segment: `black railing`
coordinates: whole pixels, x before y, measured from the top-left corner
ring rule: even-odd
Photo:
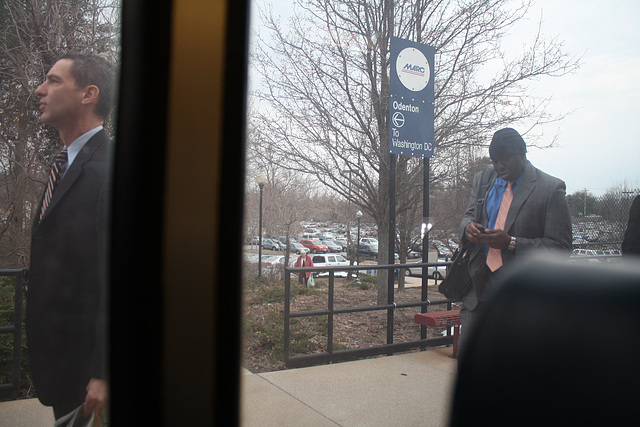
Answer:
[[[453,337],[447,329],[447,336],[427,339],[426,326],[421,326],[420,339],[401,343],[394,343],[393,317],[396,309],[421,307],[421,312],[428,312],[429,306],[446,305],[449,311],[453,301],[445,299],[432,301],[428,299],[426,267],[449,266],[450,262],[444,263],[424,263],[381,265],[372,265],[301,268],[285,267],[284,344],[284,363],[291,368],[350,360],[405,351],[413,349],[452,344]],[[406,303],[394,303],[394,290],[390,289],[391,303],[382,305],[335,308],[333,303],[335,286],[335,272],[353,272],[361,270],[397,270],[423,267],[421,301]],[[340,350],[333,350],[333,315],[372,311],[387,311],[387,344],[363,348]],[[0,269],[0,277],[15,277],[14,312],[13,325],[0,325],[0,334],[13,334],[13,351],[11,367],[11,383],[0,384],[0,396],[4,396],[17,392],[19,387],[22,351],[23,293],[27,269]],[[329,272],[327,309],[291,312],[291,273],[303,272]],[[290,356],[290,320],[294,318],[312,317],[315,316],[328,316],[326,352],[306,355]],[[622,259],[618,254],[607,256],[571,256],[571,261],[593,261],[597,262],[610,261],[617,262]]]
[[[296,268],[288,267],[284,268],[285,284],[284,319],[284,362],[288,368],[293,368],[344,361],[405,351],[413,349],[452,344],[453,338],[448,328],[446,336],[435,338],[427,339],[427,326],[421,326],[420,339],[406,342],[394,343],[394,311],[402,308],[421,307],[421,312],[427,312],[430,306],[447,305],[447,310],[451,310],[453,301],[445,299],[432,301],[428,299],[426,267],[447,266],[452,263],[425,263],[382,265],[341,266],[331,267]],[[346,307],[334,308],[335,272],[340,271],[351,272],[361,270],[395,270],[405,269],[423,266],[421,301],[409,303],[395,303],[394,288],[389,287],[390,303],[372,306]],[[334,315],[361,312],[387,311],[387,344],[362,348],[339,350],[333,350]],[[322,309],[291,312],[291,273],[295,274],[303,271],[312,273],[329,272],[327,309]],[[327,340],[326,351],[321,353],[294,355],[290,354],[291,342],[290,323],[291,319],[327,315]],[[571,256],[569,261],[578,262],[620,262],[622,258],[619,254],[599,256]]]
[[[427,339],[426,326],[421,326],[420,340],[394,343],[394,314],[397,309],[416,307],[421,307],[421,312],[428,312],[428,307],[436,305],[447,305],[447,310],[451,309],[452,301],[445,299],[430,301],[427,292],[428,281],[425,267],[432,266],[449,266],[450,262],[445,263],[424,263],[381,265],[339,266],[333,267],[302,267],[294,268],[285,266],[284,337],[284,362],[288,368],[292,368],[344,361],[373,356],[396,353],[413,349],[452,344],[453,338],[448,328],[446,336]],[[394,287],[389,289],[389,303],[375,306],[341,307],[334,308],[335,272],[340,271],[350,272],[361,270],[398,270],[411,268],[423,267],[421,301],[406,303],[395,303]],[[386,344],[362,348],[339,350],[333,350],[334,315],[341,314],[372,311],[387,311],[387,340]],[[296,274],[303,271],[312,273],[329,272],[327,309],[322,309],[291,312],[291,273]],[[291,355],[290,324],[291,319],[315,316],[327,316],[327,344],[325,352],[320,353],[297,355]]]
[[[0,277],[15,277],[14,309],[13,324],[0,326],[0,334],[13,334],[13,351],[10,377],[12,382],[8,383],[0,384],[0,395],[5,396],[18,392],[20,381],[20,375],[22,348],[23,300],[23,292],[26,273],[27,269],[0,269]]]

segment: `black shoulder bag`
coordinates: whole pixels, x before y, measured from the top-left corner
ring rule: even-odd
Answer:
[[[456,300],[461,300],[471,291],[472,283],[468,268],[468,260],[469,250],[466,248],[458,248],[455,252],[453,257],[452,264],[448,267],[448,271],[445,279],[439,284],[438,289],[440,293],[444,295],[447,299]]]
[[[446,278],[439,284],[438,291],[448,299],[455,300],[462,300],[470,291],[472,286],[472,282],[468,267],[470,247],[466,246],[462,246],[462,241],[458,248],[453,255],[452,263],[448,268]],[[493,172],[489,174],[489,180],[485,181],[485,177],[487,169],[485,169],[481,179],[481,183],[477,197],[477,202],[475,212],[475,222],[479,222],[481,209],[484,209],[486,195],[491,186],[489,181],[493,182],[495,179]],[[479,196],[484,194],[484,198]]]

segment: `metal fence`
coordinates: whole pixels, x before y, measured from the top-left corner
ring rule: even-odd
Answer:
[[[420,307],[423,313],[428,312],[431,306],[447,306],[436,311],[452,310],[453,301],[444,298],[431,301],[428,297],[426,274],[423,274],[421,300],[410,303],[395,303],[394,289],[389,289],[391,297],[390,303],[372,306],[344,307],[334,308],[335,282],[335,272],[354,272],[360,270],[397,270],[420,266],[426,267],[433,266],[449,266],[450,262],[445,263],[426,263],[383,265],[368,265],[348,267],[326,267],[300,268],[284,267],[285,280],[284,321],[284,363],[289,368],[296,368],[343,361],[353,360],[361,358],[395,353],[414,349],[453,344],[453,338],[449,327],[446,336],[427,339],[426,326],[421,326],[420,339],[398,343],[394,342],[394,314],[398,309],[416,307]],[[368,347],[342,350],[334,350],[334,316],[342,314],[369,312],[372,311],[385,311],[387,315],[387,340],[386,344]],[[314,273],[329,272],[327,307],[313,310],[291,311],[291,276],[304,271]],[[291,355],[291,320],[296,318],[313,317],[327,316],[327,331],[326,350],[320,353]],[[568,262],[620,262],[622,258],[619,252],[600,255],[572,255]],[[618,249],[621,244],[617,242]]]
[[[618,193],[609,193],[596,198],[585,193],[583,200],[568,197],[570,210],[572,214],[573,240],[573,253],[577,255],[599,256],[614,255],[619,255],[622,241],[628,222],[630,206],[637,192],[633,191],[622,191]]]
[[[421,312],[427,312],[430,306],[446,305],[446,310],[451,310],[452,301],[445,299],[430,301],[427,292],[427,276],[423,273],[421,300],[409,303],[395,303],[394,289],[389,289],[390,303],[382,305],[334,308],[335,282],[335,273],[344,271],[348,272],[362,270],[397,270],[420,266],[447,266],[452,263],[440,263],[399,264],[389,265],[366,265],[346,267],[303,267],[294,268],[285,266],[284,337],[284,361],[288,369],[349,360],[380,355],[388,355],[413,349],[452,344],[454,339],[449,328],[446,336],[427,339],[426,326],[421,326],[420,339],[398,343],[394,343],[394,314],[396,310],[404,308],[421,307]],[[342,314],[372,311],[382,311],[387,313],[387,335],[386,344],[368,347],[342,350],[334,350],[334,316]],[[308,271],[312,273],[329,272],[327,308],[291,312],[291,273],[296,274],[303,271]],[[291,355],[291,319],[317,316],[328,316],[326,351],[320,353],[296,355]]]

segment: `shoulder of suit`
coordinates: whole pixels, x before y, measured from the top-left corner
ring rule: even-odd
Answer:
[[[107,152],[112,145],[111,141],[108,135],[104,129],[103,129],[91,137],[83,147],[79,153],[85,156],[90,156],[92,157],[94,153],[98,153]]]
[[[532,170],[531,172],[533,177],[535,177],[539,183],[547,185],[556,186],[567,187],[564,181],[545,172],[535,167],[531,164],[528,165]]]
[[[88,143],[93,142],[99,144],[107,144],[111,143],[111,140],[107,132],[103,129],[98,132],[90,139]]]
[[[476,173],[475,176],[479,182],[484,176],[485,180],[487,180],[494,172],[494,168],[492,164],[488,164],[490,165],[485,166],[482,170]]]

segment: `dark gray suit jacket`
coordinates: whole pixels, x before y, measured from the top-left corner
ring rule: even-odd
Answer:
[[[541,249],[561,250],[567,252],[571,249],[572,237],[571,217],[566,200],[566,187],[563,181],[547,174],[529,164],[518,186],[505,223],[505,232],[517,238],[517,247],[515,252],[502,250],[504,269],[508,267],[514,260],[533,253]],[[473,310],[479,302],[485,299],[488,290],[483,269],[486,258],[481,244],[473,244],[466,239],[464,230],[469,223],[475,221],[478,198],[485,200],[496,175],[491,164],[484,171],[484,181],[482,171],[475,176],[468,206],[460,226],[461,240],[462,244],[471,248],[469,267],[474,287],[463,301],[464,307]],[[487,227],[488,219],[486,208],[483,204],[478,217],[478,222]]]
[[[91,377],[106,378],[105,320],[107,209],[110,143],[103,129],[92,137],[81,150],[55,191],[49,206],[42,220],[38,222],[39,208],[36,213],[32,231],[31,254],[27,298],[27,317],[26,321],[30,367],[37,394],[42,403],[49,406],[78,406],[84,401],[85,389]]]

